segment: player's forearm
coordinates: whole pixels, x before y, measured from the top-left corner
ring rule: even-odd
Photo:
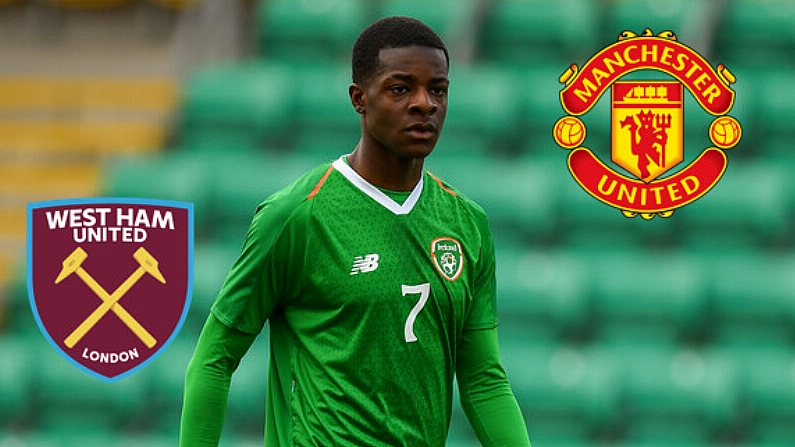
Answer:
[[[496,327],[495,329],[464,332],[458,353],[457,378],[462,406],[483,447],[531,447],[523,417],[500,362]]]
[[[224,420],[229,385],[230,381],[228,378],[220,377],[202,365],[193,366],[193,362],[186,375],[186,382],[183,408],[180,431],[180,447],[217,447],[220,438]]]
[[[470,395],[468,399],[462,397],[462,406],[483,447],[531,447],[523,417],[512,392],[508,389],[500,392],[491,392],[481,396],[477,393],[473,396],[471,391],[467,391]]]
[[[180,431],[180,447],[217,447],[221,435],[226,409],[228,392],[232,374],[237,367],[240,360],[254,340],[254,336],[234,331],[226,327],[211,315],[206,323],[186,373],[184,400]]]

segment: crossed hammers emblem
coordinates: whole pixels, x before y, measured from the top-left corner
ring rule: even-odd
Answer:
[[[119,300],[147,273],[151,275],[164,285],[166,281],[158,267],[158,261],[146,250],[142,247],[138,248],[133,255],[139,266],[116,290],[109,294],[81,265],[89,256],[81,247],[77,247],[62,263],[62,269],[54,282],[58,284],[73,273],[77,274],[83,281],[103,302],[63,341],[66,346],[72,348],[103,318],[105,314],[112,310],[127,326],[148,348],[152,348],[157,342],[153,336],[131,315],[119,304]]]

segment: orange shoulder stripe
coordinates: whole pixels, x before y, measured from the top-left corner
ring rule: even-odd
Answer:
[[[319,191],[323,185],[334,168],[333,165],[331,165],[322,177],[308,196],[307,199],[312,199]]]
[[[443,190],[454,196],[458,195],[453,191],[446,187],[441,180],[431,173],[429,171],[428,173],[439,185]]]

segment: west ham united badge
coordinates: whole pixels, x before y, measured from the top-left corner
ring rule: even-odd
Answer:
[[[27,274],[29,297],[33,313],[43,334],[59,352],[79,368],[108,382],[113,382],[141,368],[156,357],[178,333],[189,309],[193,270],[193,205],[188,203],[155,200],[99,198],[30,203],[27,210]]]
[[[640,216],[648,221],[656,216],[670,217],[675,210],[702,197],[720,180],[726,168],[725,150],[735,146],[741,138],[741,128],[737,120],[727,115],[733,106],[735,93],[730,86],[736,79],[725,66],[719,65],[714,69],[696,52],[679,42],[673,32],[665,31],[655,36],[648,28],[640,36],[628,30],[620,34],[617,42],[601,50],[580,68],[573,64],[558,79],[564,86],[560,92],[561,104],[567,115],[556,122],[553,132],[557,144],[571,151],[568,158],[569,171],[581,187],[595,198],[619,210],[627,217]],[[611,89],[611,161],[633,177],[628,177],[606,165],[588,148],[581,146],[586,136],[585,124],[578,117],[590,111],[607,89]],[[668,172],[684,161],[684,111],[685,87],[703,110],[715,117],[707,132],[713,146],[705,149],[683,169],[666,176]],[[636,71],[667,75],[667,79],[651,80],[625,80],[624,76]]]

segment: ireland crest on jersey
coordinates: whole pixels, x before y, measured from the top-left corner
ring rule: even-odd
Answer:
[[[459,277],[463,269],[464,261],[462,248],[460,243],[456,240],[450,237],[440,237],[433,240],[431,244],[431,255],[435,266],[440,273],[448,280],[453,281]]]

